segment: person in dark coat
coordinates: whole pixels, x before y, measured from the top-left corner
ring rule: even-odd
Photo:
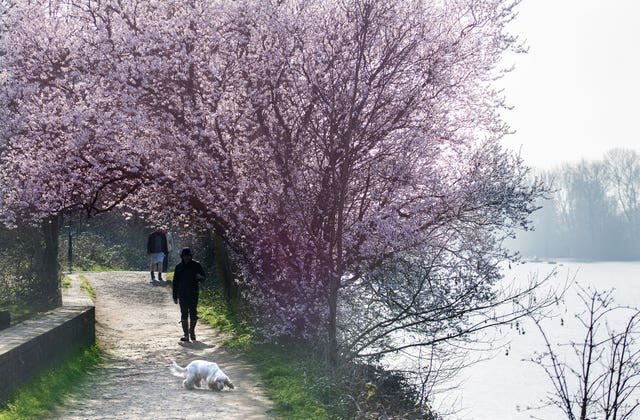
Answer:
[[[165,260],[168,252],[168,246],[166,234],[161,229],[156,229],[148,236],[147,247],[147,252],[150,257],[150,267],[151,281],[154,282],[155,280],[154,270],[158,272],[158,281],[162,282],[163,261]]]
[[[180,340],[188,343],[189,339],[196,341],[195,328],[197,320],[197,309],[199,294],[199,283],[205,280],[205,274],[201,264],[192,259],[192,251],[188,248],[184,248],[181,252],[181,261],[175,268],[173,280],[173,298],[175,303],[180,305],[181,317],[181,322],[184,335]]]

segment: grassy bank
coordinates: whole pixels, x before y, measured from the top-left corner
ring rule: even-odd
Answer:
[[[333,418],[332,413],[327,409],[336,396],[332,393],[326,373],[322,370],[323,363],[310,352],[295,346],[282,346],[258,342],[244,315],[245,311],[236,302],[228,304],[219,291],[204,290],[201,296],[198,316],[210,325],[231,334],[225,345],[240,351],[257,367],[266,385],[268,396],[275,402],[278,415],[284,419],[316,420]]]
[[[101,351],[94,345],[86,349],[71,355],[54,368],[37,377],[16,391],[5,406],[0,407],[0,420],[41,418],[61,403],[68,394],[82,386],[83,381],[88,377],[88,373],[97,369],[102,359]]]
[[[81,289],[84,291],[95,301],[96,297],[96,293],[95,292],[91,287],[89,283],[87,278],[83,275],[80,275],[79,277],[81,284]]]
[[[417,403],[417,388],[399,373],[387,371],[378,366],[353,362],[345,364],[341,370],[335,371],[329,368],[323,355],[323,348],[298,342],[280,344],[265,342],[256,334],[246,315],[250,311],[238,301],[226,302],[220,289],[202,291],[199,309],[199,315],[205,322],[223,331],[230,333],[230,338],[223,344],[245,355],[248,360],[256,366],[266,385],[267,395],[275,402],[278,417],[282,419],[312,420],[353,418],[368,419],[395,418],[433,420],[442,419],[426,405]]]

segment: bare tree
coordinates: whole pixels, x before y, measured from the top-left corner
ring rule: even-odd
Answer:
[[[628,226],[627,233],[631,236],[631,240],[636,239],[640,225],[640,156],[635,150],[614,149],[606,153],[604,161],[608,172],[609,188],[617,203],[618,209],[622,214]]]
[[[640,332],[640,313],[638,309],[615,304],[612,290],[604,292],[589,288],[579,288],[578,295],[586,310],[575,316],[586,332],[582,340],[565,344],[553,343],[539,320],[534,320],[545,342],[545,351],[536,355],[532,361],[544,369],[553,385],[553,391],[546,397],[545,405],[555,406],[564,412],[567,419],[629,419],[640,403],[638,399],[638,388],[640,384],[640,344],[637,337]],[[611,325],[612,320],[625,319],[622,330]],[[567,346],[570,350],[567,355],[576,355],[573,364],[566,355]]]
[[[544,209],[533,216],[536,232],[518,236],[518,248],[527,255],[534,256],[629,260],[637,259],[638,251],[635,245],[640,237],[640,155],[636,150],[626,149],[612,149],[605,154],[602,160],[594,161],[584,161],[574,164],[566,164],[549,172],[544,172],[539,175],[553,190],[552,200],[546,200],[538,203]]]

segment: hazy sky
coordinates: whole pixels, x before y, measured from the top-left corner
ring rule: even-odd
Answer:
[[[503,79],[508,102],[516,108],[505,114],[505,119],[517,133],[504,139],[506,147],[520,149],[526,163],[538,167],[548,168],[564,161],[576,161],[582,158],[599,159],[606,150],[615,147],[633,148],[640,151],[640,108],[637,104],[640,100],[640,0],[523,0],[518,9],[519,15],[510,28],[512,33],[519,34],[529,47],[529,53],[507,57],[507,63],[515,64],[517,68]]]

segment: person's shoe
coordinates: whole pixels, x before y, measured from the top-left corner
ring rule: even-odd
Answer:
[[[192,341],[196,341],[196,336],[194,332],[191,332],[190,334],[190,338]]]
[[[185,335],[186,336],[181,337],[180,340],[182,342],[189,342],[189,337]]]
[[[151,274],[151,280],[152,282],[155,281],[155,276],[153,272]]]
[[[163,277],[162,279],[161,275],[158,276],[158,281],[161,282],[163,281]]]

